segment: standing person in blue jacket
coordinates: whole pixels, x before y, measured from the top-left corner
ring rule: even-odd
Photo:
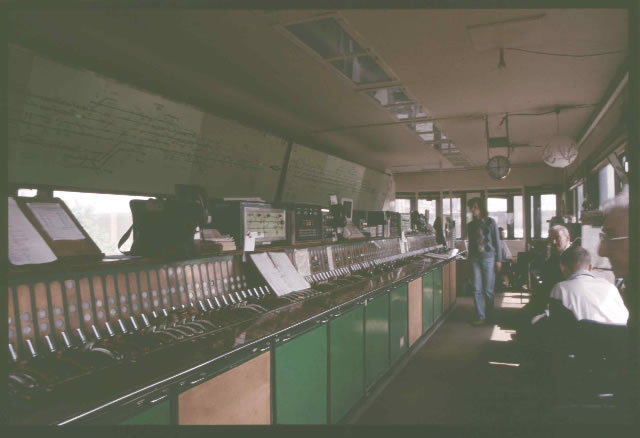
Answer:
[[[475,327],[482,325],[491,319],[494,307],[494,289],[496,273],[500,271],[502,258],[501,243],[497,225],[495,221],[487,215],[486,202],[480,198],[469,199],[467,206],[471,209],[473,217],[467,228],[469,245],[469,259],[472,265],[473,273],[474,296],[477,315],[477,319],[472,323]]]

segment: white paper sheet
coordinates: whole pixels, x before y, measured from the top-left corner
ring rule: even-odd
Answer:
[[[307,289],[311,287],[310,285],[296,269],[285,252],[270,252],[269,255],[271,259],[285,281],[293,291],[297,291]]]
[[[22,212],[13,198],[8,197],[8,235],[9,239],[8,256],[10,262],[14,265],[37,264],[55,261],[57,258],[40,234]]]
[[[86,238],[75,224],[65,210],[58,203],[45,203],[31,202],[26,204],[34,214],[39,222],[52,240],[81,240]]]
[[[304,276],[308,276],[311,275],[310,258],[308,249],[298,249],[294,251],[295,256],[296,266],[299,273]]]
[[[244,234],[244,240],[243,251],[246,252],[251,252],[255,250],[255,241],[257,233],[252,231],[250,231]]]
[[[289,286],[282,277],[280,273],[267,253],[252,253],[250,256],[257,268],[269,285],[278,296],[282,296],[292,291]]]
[[[332,246],[328,246],[326,247],[328,258],[329,271],[333,271],[335,269],[334,266],[332,250]]]

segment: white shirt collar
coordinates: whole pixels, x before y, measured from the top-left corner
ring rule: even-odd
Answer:
[[[569,276],[568,280],[571,280],[579,276],[586,275],[591,277],[594,278],[594,276],[591,272],[587,270],[581,269],[582,270],[578,270]]]

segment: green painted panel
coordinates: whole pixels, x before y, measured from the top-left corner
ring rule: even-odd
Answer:
[[[376,382],[389,368],[389,294],[386,293],[368,302],[365,309],[365,369],[366,383],[367,387]]]
[[[279,346],[275,350],[275,380],[276,424],[327,424],[327,325],[322,325]]]
[[[390,295],[391,301],[390,342],[390,355],[391,363],[393,363],[403,355],[408,349],[408,285],[406,283],[391,291]]]
[[[433,278],[432,272],[430,272],[423,276],[422,289],[423,287],[422,296],[422,302],[423,306],[422,317],[423,318],[422,331],[424,333],[430,328],[433,323],[434,319],[434,301]]]
[[[442,314],[443,310],[443,299],[442,276],[442,267],[438,267],[437,269],[433,271],[434,289],[434,321]]]
[[[364,332],[363,328],[364,306],[359,306],[330,322],[330,422],[336,423],[360,400],[364,393]]]
[[[170,425],[171,420],[170,409],[170,404],[169,399],[157,405],[150,408],[119,423],[122,425]]]

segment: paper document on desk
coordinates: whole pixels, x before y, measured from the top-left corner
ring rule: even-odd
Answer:
[[[58,203],[32,202],[25,203],[36,217],[38,221],[52,240],[82,240],[86,238],[81,231],[72,220],[65,210]]]
[[[310,288],[310,285],[296,269],[285,252],[268,252],[269,255],[274,264],[281,274],[286,283],[289,285],[292,291],[297,291]]]
[[[10,262],[14,265],[37,264],[51,262],[57,260],[57,258],[46,242],[35,228],[22,212],[14,199],[10,197],[8,199],[8,257]]]
[[[284,295],[292,291],[291,287],[290,287],[267,253],[252,253],[250,256],[255,265],[269,285],[278,296]]]

